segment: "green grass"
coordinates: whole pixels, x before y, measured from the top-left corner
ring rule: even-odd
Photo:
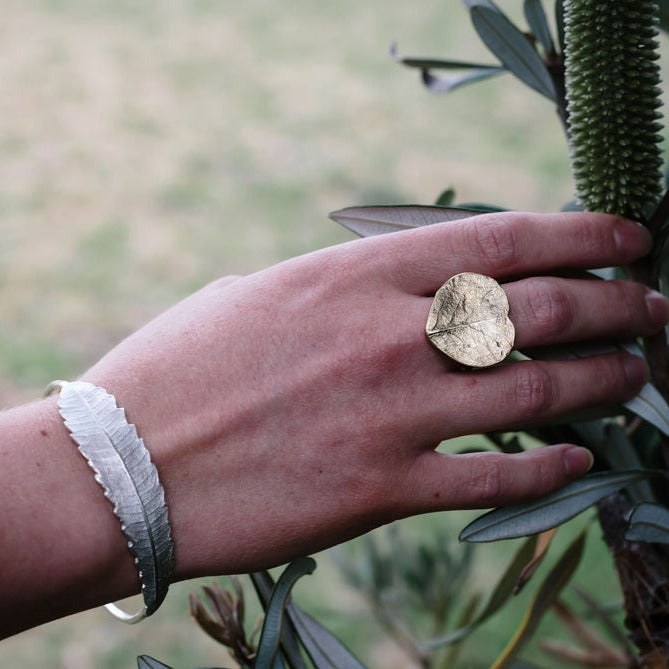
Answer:
[[[459,201],[492,202],[512,209],[555,210],[572,197],[564,140],[550,104],[506,76],[441,98],[422,89],[416,73],[397,66],[388,56],[388,44],[397,39],[402,54],[491,59],[477,41],[460,1],[444,0],[361,2],[163,0],[9,0],[3,4],[0,141],[0,318],[0,407],[35,398],[52,378],[76,376],[121,338],[185,294],[221,274],[251,272],[282,259],[350,238],[327,219],[327,212],[347,205],[371,203],[431,203],[446,186],[455,187]],[[182,668],[226,664],[225,655],[189,621],[184,594],[195,585],[176,585],[164,608],[150,621],[127,629],[100,611],[88,612],[20,635],[0,644],[0,666],[114,669],[133,667],[135,656],[144,651]],[[324,558],[310,586],[298,586],[296,594],[346,636],[373,666],[407,667],[406,660],[368,624],[364,608]],[[528,593],[512,609],[484,627],[469,651],[467,667],[486,666],[518,624]],[[579,572],[584,583],[616,595],[603,546],[592,531],[588,561]],[[495,545],[480,549],[478,573],[482,590],[493,583],[507,551]],[[464,522],[460,513],[410,521],[421,533],[446,523],[455,535]],[[520,2],[509,8],[518,16]]]

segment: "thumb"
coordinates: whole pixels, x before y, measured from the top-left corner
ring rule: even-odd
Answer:
[[[562,444],[538,448],[518,454],[507,454],[491,452],[457,455],[440,453],[432,451],[421,455],[410,472],[408,484],[404,489],[412,496],[412,503],[419,506],[417,512],[490,507],[506,505],[547,495],[586,473],[593,464],[593,456],[587,449],[570,444]]]

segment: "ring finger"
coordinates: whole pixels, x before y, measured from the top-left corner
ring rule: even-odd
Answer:
[[[502,285],[510,302],[510,317],[516,329],[515,348],[523,348],[601,338],[614,339],[627,339],[638,336],[647,336],[660,330],[669,320],[669,302],[660,294],[634,282],[626,281],[576,280],[553,277],[534,277]]]

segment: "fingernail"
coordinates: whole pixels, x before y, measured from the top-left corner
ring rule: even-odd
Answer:
[[[646,306],[650,317],[653,323],[659,326],[666,325],[669,320],[669,301],[664,295],[657,291],[653,290],[647,290],[645,297]]]
[[[566,471],[568,475],[574,477],[582,475],[588,472],[592,467],[594,463],[594,456],[588,449],[576,446],[572,446],[565,451],[563,455]]]
[[[623,362],[625,372],[629,385],[635,388],[639,388],[648,380],[649,374],[649,369],[646,361],[642,358],[635,355],[625,355]]]
[[[652,240],[649,232],[643,225],[637,222],[624,219],[620,219],[614,228],[613,234],[617,248],[621,251],[625,251],[625,254],[631,257],[639,257],[645,255],[650,251],[652,244]]]

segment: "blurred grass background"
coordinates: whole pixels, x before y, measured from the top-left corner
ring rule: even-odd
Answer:
[[[221,274],[251,272],[276,261],[350,238],[326,218],[329,211],[352,204],[432,202],[445,187],[455,187],[459,201],[483,201],[518,209],[555,210],[572,197],[566,151],[560,127],[549,103],[507,76],[439,98],[422,89],[415,71],[403,69],[388,57],[389,43],[398,40],[400,54],[492,59],[479,44],[461,4],[455,0],[322,2],[255,0],[4,0],[0,36],[0,408],[37,397],[50,379],[75,377],[117,341],[176,300]],[[189,621],[185,597],[192,583],[175,586],[166,604],[152,620],[135,627],[119,626],[102,611],[93,611],[25,633],[0,644],[0,666],[115,669],[134,667],[135,656],[144,651],[178,667],[230,664],[222,651]],[[364,658],[376,667],[409,666],[393,644],[380,639],[355,594],[342,586],[326,558],[309,586],[296,587],[296,595],[350,640]],[[482,666],[501,649],[522,615],[524,596],[512,614],[501,616],[479,634],[465,666]],[[592,559],[584,580],[615,600],[615,588],[598,540],[591,536]],[[482,590],[494,582],[513,546],[482,548],[478,576]],[[455,533],[465,520],[457,514],[414,520],[414,532],[445,524]],[[511,15],[520,15],[520,1],[508,6]]]

